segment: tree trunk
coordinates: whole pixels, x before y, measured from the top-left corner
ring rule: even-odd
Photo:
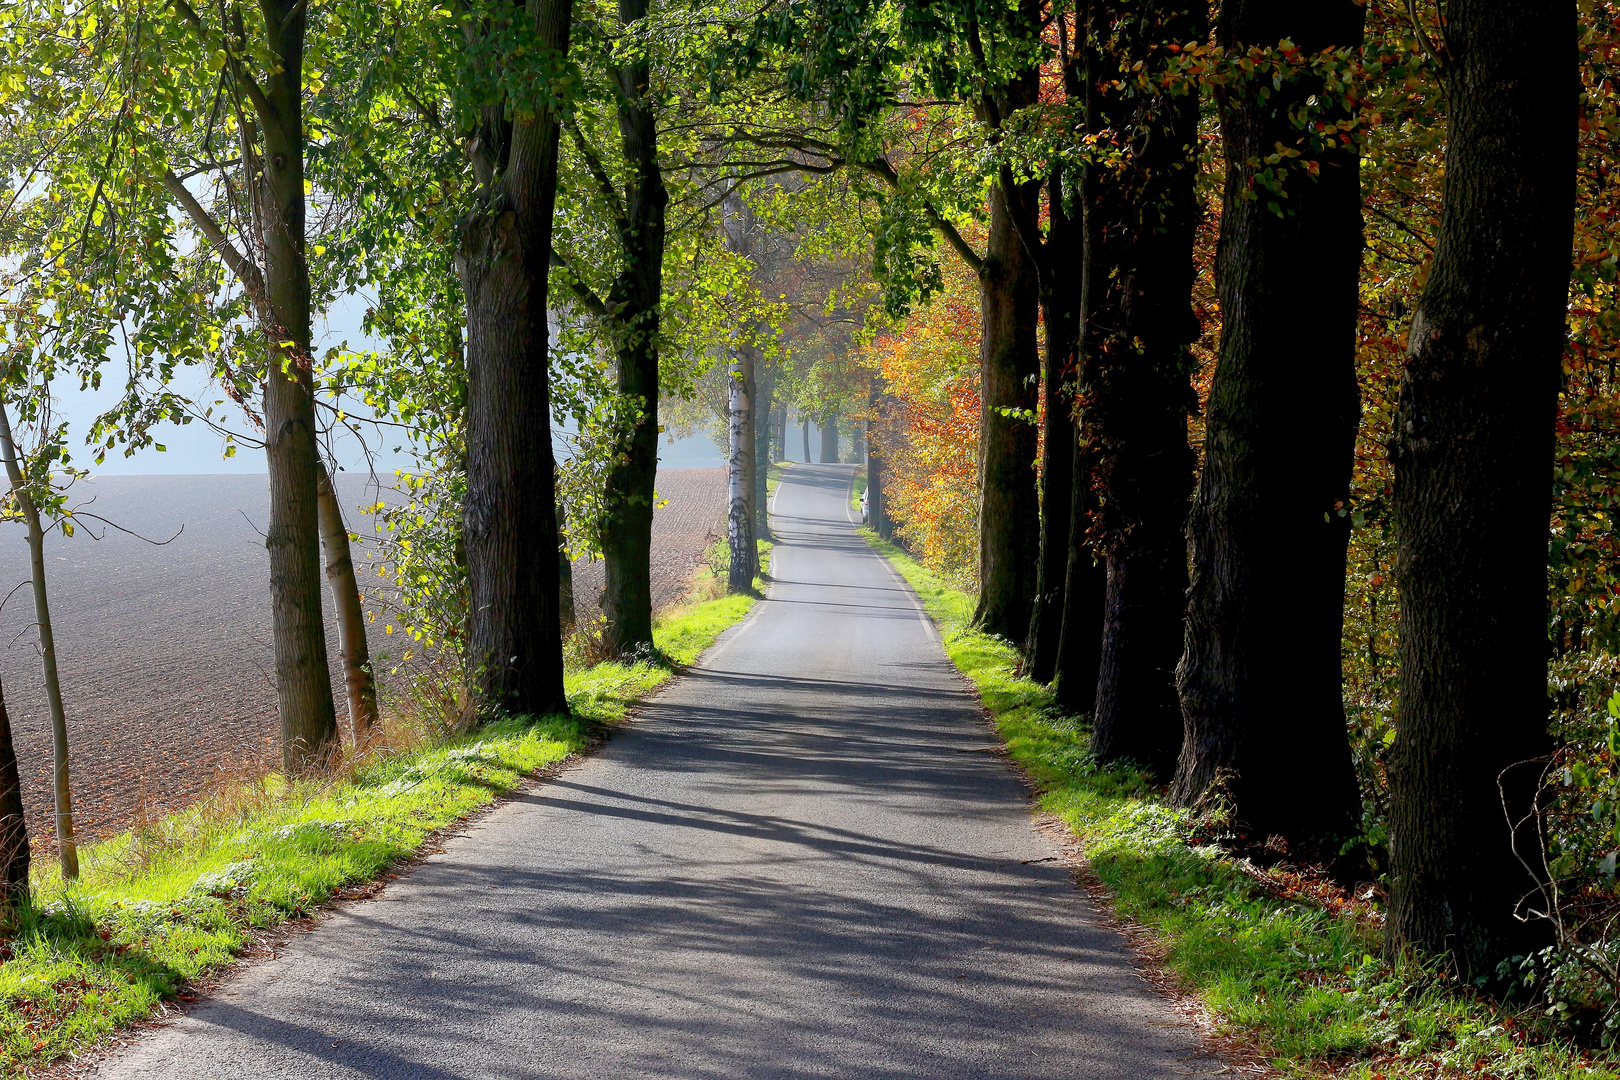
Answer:
[[[614,281],[608,305],[618,329],[615,333],[618,393],[641,406],[636,422],[619,440],[618,453],[606,476],[602,551],[605,559],[604,613],[609,621],[603,637],[613,655],[630,655],[653,650],[650,584],[650,543],[655,494],[659,400],[658,368],[667,194],[658,158],[656,121],[650,87],[650,61],[644,51],[617,68],[619,129],[627,178],[625,186],[626,220],[619,237],[625,268]],[[646,17],[650,0],[619,0],[619,22],[627,28]]]
[[[1330,854],[1359,830],[1359,794],[1348,745],[1342,698],[1341,639],[1349,490],[1360,407],[1355,357],[1361,230],[1358,150],[1350,138],[1320,146],[1313,119],[1353,121],[1352,111],[1327,93],[1320,77],[1305,73],[1274,87],[1239,82],[1218,91],[1227,167],[1216,277],[1224,326],[1207,412],[1204,465],[1188,527],[1192,559],[1184,655],[1178,672],[1185,740],[1171,797],[1180,806],[1194,806],[1218,785],[1239,826],[1257,836],[1279,835]],[[1364,9],[1356,0],[1283,7],[1265,0],[1231,0],[1221,10],[1217,37],[1230,55],[1288,39],[1308,55],[1335,48],[1354,52],[1362,42]],[[1263,161],[1279,144],[1302,151],[1279,173]],[[1286,194],[1267,191],[1280,179]]]
[[[754,404],[755,429],[754,506],[755,511],[754,528],[756,537],[761,540],[771,540],[768,509],[768,484],[769,468],[773,461],[771,450],[774,421],[772,398],[774,386],[774,369],[770,365],[760,364],[756,356]]]
[[[555,478],[550,426],[546,300],[558,158],[559,119],[549,111],[508,123],[502,102],[487,109],[478,137],[470,142],[477,172],[487,178],[474,210],[461,221],[457,264],[467,301],[467,491],[463,523],[471,602],[467,662],[483,712],[534,716],[567,712],[562,670]],[[533,0],[523,17],[533,19],[538,47],[552,58],[567,55],[572,0]]]
[[[1555,426],[1571,262],[1578,92],[1575,6],[1514,0],[1457,0],[1448,4],[1442,78],[1448,107],[1443,207],[1432,268],[1413,319],[1392,449],[1400,624],[1398,733],[1388,756],[1392,879],[1388,949],[1448,955],[1461,979],[1494,978],[1497,962],[1551,940],[1546,926],[1514,919],[1521,898],[1539,884],[1515,859],[1509,818],[1528,819],[1549,743],[1547,731],[1547,537]],[[1520,851],[1533,862],[1541,857],[1533,821],[1520,826]]]
[[[1045,258],[1041,262],[1039,296],[1045,331],[1041,393],[1042,448],[1039,485],[1040,521],[1035,587],[1025,648],[1027,673],[1037,682],[1050,683],[1054,677],[1063,624],[1064,596],[1067,574],[1076,428],[1071,394],[1065,390],[1075,371],[1079,318],[1079,289],[1072,268],[1080,261],[1074,257],[1078,230],[1066,209],[1061,170],[1055,170],[1047,180],[1050,206]]]
[[[972,621],[978,629],[1016,642],[1028,636],[1039,561],[1040,514],[1036,470],[1038,430],[1027,418],[1035,412],[1041,367],[1037,339],[1039,284],[1035,263],[1022,243],[1013,215],[1028,212],[1041,186],[1038,182],[992,184],[989,199],[990,218],[986,250],[979,272],[981,311],[980,383],[981,415],[979,498],[979,601]],[[1005,117],[1037,101],[1038,73],[1031,69],[1014,77],[994,98],[999,117]]]
[[[888,541],[893,539],[893,528],[887,510],[882,453],[875,436],[882,424],[881,409],[883,398],[878,385],[878,379],[874,377],[869,395],[870,418],[866,443],[867,494],[868,498],[868,526],[879,538]]]
[[[348,710],[356,750],[364,749],[379,731],[377,696],[371,668],[363,610],[351,553],[350,538],[328,469],[318,457],[316,465],[319,524],[326,555],[325,569],[334,604],[340,656],[343,666]]]
[[[752,589],[757,570],[757,547],[754,540],[754,480],[755,458],[752,391],[754,357],[751,347],[739,344],[735,349],[728,380],[729,456],[728,473],[729,485],[728,533],[730,552],[728,587],[731,592],[745,592]]]
[[[808,418],[801,416],[802,426],[804,462],[809,463],[813,460],[811,454],[810,429],[810,422]]]
[[[824,416],[820,426],[820,463],[839,463],[839,451],[840,432],[839,427],[839,416],[835,411]]]
[[[1093,549],[1090,532],[1098,508],[1091,484],[1092,460],[1088,454],[1088,440],[1077,433],[1071,469],[1072,474],[1069,541],[1067,554],[1062,619],[1052,681],[1055,701],[1061,711],[1069,715],[1087,715],[1093,711],[1100,670],[1106,581],[1105,565]]]
[[[77,880],[79,873],[70,784],[70,761],[65,713],[54,646],[54,636],[48,600],[43,547],[44,535],[40,513],[31,492],[19,451],[14,440],[5,403],[0,400],[0,451],[18,510],[26,526],[37,629],[51,721],[53,749],[53,778],[55,834],[61,871],[65,880]],[[12,771],[15,776],[15,755],[11,750]],[[7,741],[9,750],[9,722],[7,718]]]
[[[31,854],[25,819],[20,778],[9,715],[2,690],[0,693],[0,901],[12,911],[26,903],[28,897]]]
[[[566,507],[560,500],[556,504],[557,544],[557,561],[559,585],[559,625],[561,633],[565,636],[573,631],[577,621],[571,561],[569,555],[566,532]]]
[[[285,770],[291,775],[328,767],[341,751],[328,664],[321,599],[322,575],[317,484],[318,449],[313,395],[309,272],[305,254],[305,195],[302,67],[306,6],[294,0],[264,0],[265,21],[281,30],[268,41],[277,62],[264,87],[271,114],[261,118],[266,149],[259,166],[255,200],[264,227],[261,234],[264,288],[273,325],[265,328],[269,353],[263,412],[271,510],[266,539],[270,566],[274,652]]]
[[[852,424],[851,433],[851,460],[856,463],[864,462],[866,455],[866,434],[864,421],[857,421]]]
[[[1200,331],[1192,308],[1193,248],[1200,209],[1195,191],[1199,105],[1196,93],[1149,95],[1123,92],[1133,68],[1158,83],[1167,43],[1203,40],[1206,30],[1203,12],[1098,2],[1090,8],[1087,92],[1088,131],[1123,151],[1119,166],[1091,166],[1084,181],[1085,235],[1081,380],[1092,481],[1101,509],[1097,529],[1107,565],[1099,678],[1092,725],[1091,752],[1100,762],[1135,761],[1160,778],[1171,775],[1183,738],[1175,675],[1182,648],[1187,573],[1186,522],[1195,464],[1187,433],[1187,414],[1195,405],[1189,347]]]

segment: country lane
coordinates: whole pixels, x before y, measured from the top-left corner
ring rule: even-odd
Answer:
[[[1152,1080],[1225,1071],[1180,1018],[1145,987],[1119,934],[1102,926],[1048,837],[1033,826],[1027,792],[992,747],[992,735],[912,593],[856,533],[848,509],[851,466],[797,464],[786,472],[773,506],[775,580],[768,598],[593,756],[481,819],[373,901],[354,904],[228,981],[215,997],[104,1062],[96,1074],[109,1080],[235,1078],[599,1078],[783,1080],[805,1078]]]

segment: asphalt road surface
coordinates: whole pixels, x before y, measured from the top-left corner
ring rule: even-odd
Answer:
[[[1046,835],[1034,829],[1025,790],[990,746],[991,734],[911,593],[855,533],[847,514],[850,466],[794,466],[777,492],[775,581],[769,597],[594,756],[484,818],[410,874],[228,982],[215,998],[101,1065],[102,1078],[422,1078],[770,1079],[807,1078],[1033,1078],[1151,1080],[1219,1071],[1189,1028],[1138,979],[1121,937],[1101,926]]]

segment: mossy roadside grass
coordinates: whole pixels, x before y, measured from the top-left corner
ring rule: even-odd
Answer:
[[[87,1050],[118,1029],[149,1017],[200,979],[222,972],[263,932],[393,875],[445,829],[517,789],[527,778],[592,746],[642,698],[700,655],[723,630],[744,618],[756,599],[747,594],[692,601],[658,618],[653,635],[663,663],[602,663],[565,675],[572,716],[503,719],[462,735],[422,742],[399,754],[378,754],[332,778],[289,781],[278,775],[224,785],[183,811],[81,850],[82,878],[66,888],[51,867],[36,868],[33,905],[21,914],[0,951],[0,1075],[13,1076]]]
[[[1085,722],[1057,713],[1049,689],[1017,674],[1017,653],[1010,643],[971,630],[972,600],[895,546],[861,530],[914,588],[941,630],[945,651],[961,672],[974,683],[1013,759],[1037,782],[1039,809],[1058,818],[1079,839],[1091,871],[1106,888],[1117,915],[1151,932],[1156,961],[1203,1003],[1224,1035],[1284,1076],[1387,1080],[1469,1076],[1487,1078],[1620,1078],[1617,1064],[1550,1037],[1538,1009],[1518,1014],[1427,970],[1383,962],[1376,924],[1307,899],[1286,898],[1265,873],[1240,864],[1216,846],[1194,844],[1188,815],[1168,808],[1140,774],[1099,768],[1088,754]]]

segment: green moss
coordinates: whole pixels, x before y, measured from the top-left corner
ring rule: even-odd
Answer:
[[[217,794],[180,813],[82,850],[83,877],[66,888],[50,867],[36,874],[35,901],[12,928],[0,968],[0,1073],[19,1076],[25,1068],[85,1050],[108,1033],[150,1015],[160,1002],[181,993],[187,980],[225,968],[248,942],[250,933],[307,913],[347,888],[376,880],[419,851],[432,833],[509,794],[528,776],[589,747],[639,699],[692,661],[724,630],[747,615],[754,597],[739,594],[692,606],[655,623],[655,643],[668,665],[604,663],[565,676],[572,716],[505,719],[462,737],[364,765],[338,780],[289,782],[276,775]]]
[[[1048,689],[1016,674],[1018,657],[1012,646],[969,629],[973,601],[898,549],[864,529],[868,542],[890,559],[940,626],[946,652],[962,673],[975,683],[1013,758],[1040,783],[1039,808],[1058,817],[1083,843],[1091,868],[1109,889],[1119,914],[1152,930],[1164,948],[1164,962],[1181,983],[1201,997],[1226,1029],[1256,1045],[1284,1076],[1345,1076],[1365,1080],[1469,1075],[1508,1078],[1620,1078],[1620,1068],[1539,1034],[1536,1017],[1514,1016],[1434,973],[1383,963],[1376,929],[1313,903],[1285,900],[1217,848],[1192,845],[1185,813],[1167,808],[1140,774],[1099,768],[1088,753],[1085,721],[1057,714]]]

